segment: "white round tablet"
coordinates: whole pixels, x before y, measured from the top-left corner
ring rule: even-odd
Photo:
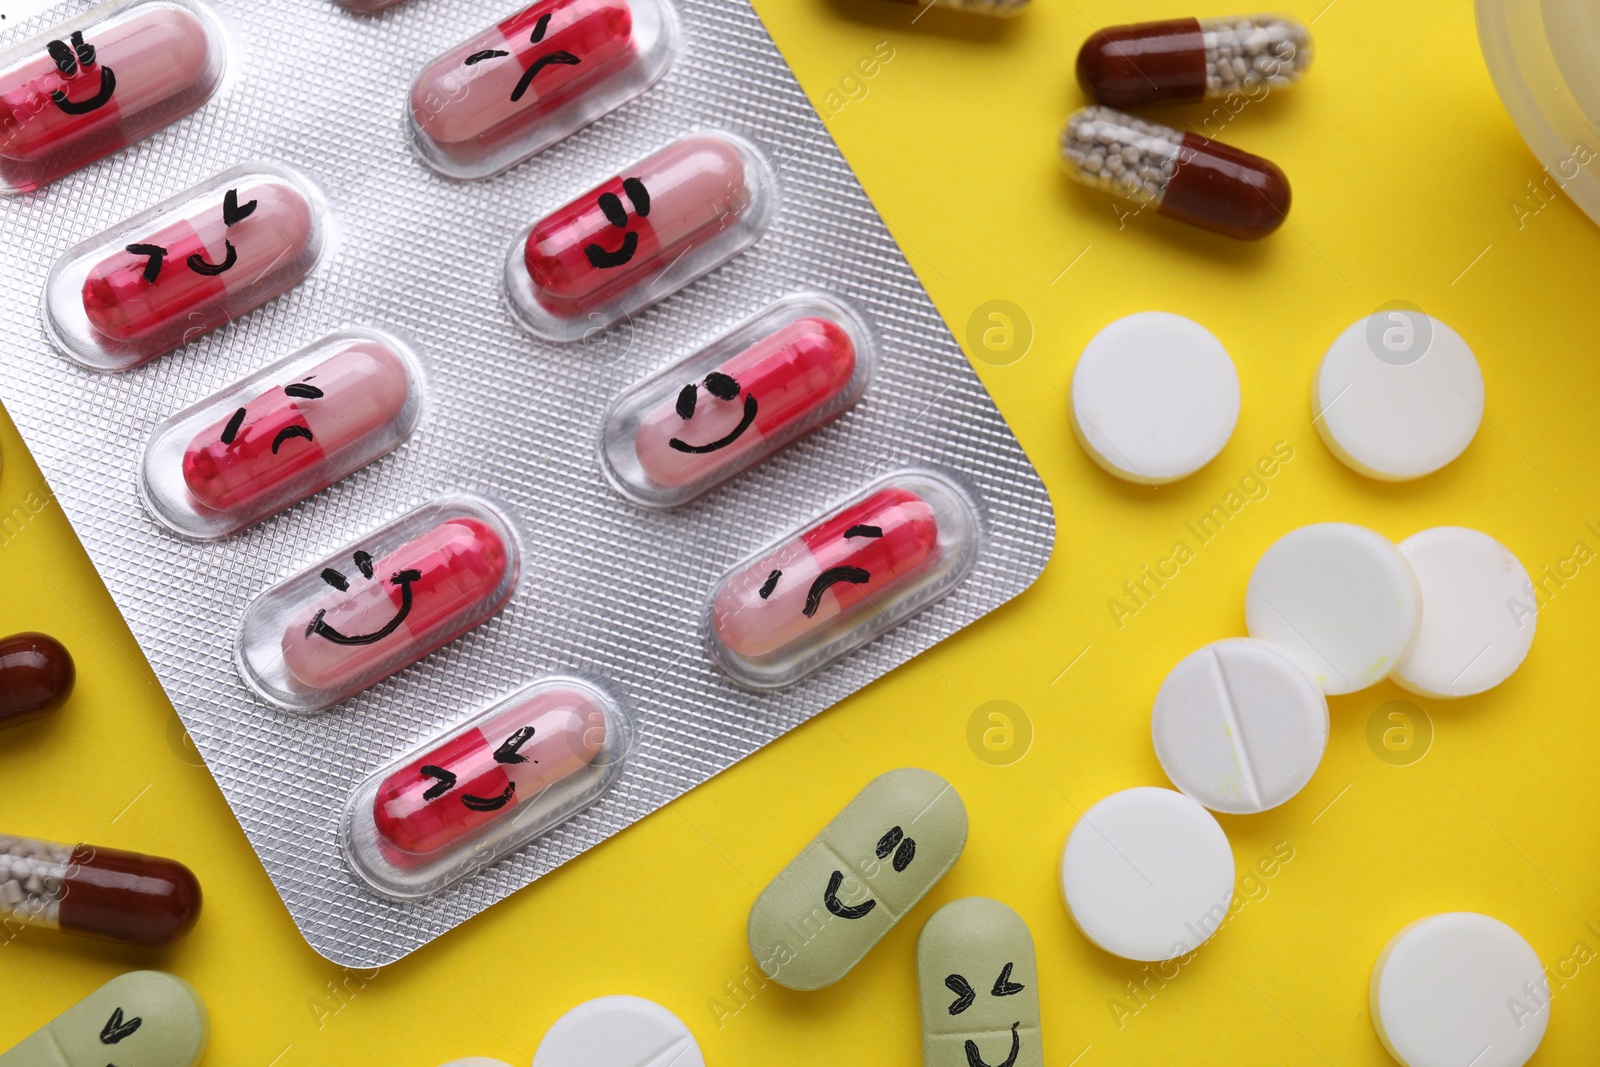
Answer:
[[[674,1014],[652,1001],[632,996],[606,996],[578,1005],[555,1022],[536,1050],[532,1067],[704,1067],[704,1059],[690,1031]]]
[[[1398,545],[1417,575],[1422,599],[1422,616],[1415,643],[1391,676],[1398,685],[1421,696],[1445,699],[1476,695],[1501,683],[1521,665],[1529,650],[1535,633],[1536,603],[1528,573],[1512,553],[1489,535],[1463,527],[1440,527],[1419,532]]]
[[[1089,342],[1078,362],[1071,382],[1070,417],[1075,435],[1088,454],[1106,471],[1132,482],[1157,485],[1179,480],[1200,469],[1221,451],[1234,431],[1241,405],[1239,380],[1233,362],[1219,340],[1202,326],[1184,317],[1164,312],[1145,312],[1126,317],[1109,324]]]
[[[1535,1053],[1549,1023],[1549,992],[1538,955],[1516,931],[1498,920],[1473,912],[1435,914],[1404,927],[1384,948],[1373,971],[1370,988],[1370,1010],[1379,1038],[1393,1057],[1407,1067],[1520,1067]]]
[[[1349,694],[1385,679],[1410,648],[1420,621],[1421,599],[1411,566],[1393,543],[1375,531],[1353,524],[1329,523],[1306,526],[1286,534],[1265,552],[1250,577],[1246,597],[1246,621],[1249,634],[1284,648],[1305,666],[1328,695]]]
[[[1374,479],[1396,481],[1420,478],[1447,465],[1464,451],[1478,431],[1484,405],[1484,383],[1476,357],[1461,336],[1445,323],[1417,310],[1385,310],[1351,324],[1334,342],[1323,357],[1313,379],[1312,404],[1314,424],[1329,449],[1348,466]]]
[[[1080,818],[1067,838],[1061,863],[1063,896],[1071,919],[1089,940],[1107,952],[1135,961],[1163,961],[1187,953],[1208,939],[1227,917],[1233,894],[1234,868],[1232,849],[1219,823],[1201,804],[1173,790],[1142,786],[1113,794],[1096,803]]]
[[[1237,637],[1207,645],[1183,659],[1168,674],[1157,695],[1151,719],[1155,753],[1169,779],[1186,795],[1215,811],[1237,814],[1257,813],[1279,806],[1297,794],[1315,773],[1326,747],[1329,730],[1327,701],[1319,685],[1289,653],[1265,641]]]

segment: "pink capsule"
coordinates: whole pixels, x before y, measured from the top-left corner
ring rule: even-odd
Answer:
[[[213,22],[198,4],[167,1],[132,4],[108,16],[64,25],[0,57],[0,189],[12,193],[29,191],[117,150],[196,110],[211,96],[220,81],[224,65],[223,48]]]
[[[509,599],[512,584],[505,581],[511,558],[506,544],[491,526],[473,517],[454,517],[440,523],[376,562],[364,551],[355,551],[349,561],[333,561],[320,575],[333,592],[301,610],[283,633],[281,643],[283,661],[294,680],[307,689],[339,693],[386,675],[425,656],[480,623]]]
[[[413,383],[405,360],[385,343],[363,338],[353,340],[291,382],[276,386],[229,412],[227,417],[195,435],[183,457],[183,475],[190,492],[202,503],[213,510],[259,510],[263,503],[282,496],[288,484],[317,469],[323,472],[295,494],[301,498],[324,488],[346,473],[331,457],[341,457],[395,424],[411,397]]]
[[[686,384],[677,395],[649,412],[640,424],[635,441],[636,455],[645,474],[658,486],[677,487],[708,479],[727,467],[738,468],[742,459],[760,453],[767,441],[782,434],[790,425],[833,400],[850,384],[856,368],[856,348],[848,332],[836,322],[820,317],[805,317],[789,323],[725,362],[701,381]]]
[[[304,192],[289,181],[264,175],[219,188],[198,203],[196,214],[166,220],[91,267],[82,289],[83,308],[101,347],[150,357],[166,352],[256,307],[299,283],[314,265],[320,240],[316,225],[316,210]]]
[[[575,98],[591,93],[621,66],[636,58],[630,0],[542,0],[429,63],[412,84],[411,113],[413,129],[451,170],[473,177],[529,154],[504,151],[511,143],[530,138],[530,132]],[[531,142],[556,140],[560,130]]]
[[[713,598],[711,621],[714,636],[726,650],[754,661],[804,640],[835,619],[873,610],[873,601],[914,580],[938,559],[939,528],[933,507],[919,495],[903,488],[890,486],[846,508],[725,580]]]
[[[606,709],[589,693],[573,686],[541,690],[457,734],[387,777],[379,787],[373,805],[374,824],[381,838],[392,850],[423,858],[462,843],[488,825],[509,817],[519,806],[532,802],[548,787],[592,765],[608,739]]]
[[[525,242],[524,261],[536,300],[547,312],[561,318],[577,318],[655,277],[671,262],[724,234],[751,203],[745,153],[728,138],[709,134],[689,137],[673,144],[536,223]],[[673,287],[679,287],[697,275],[688,271]]]

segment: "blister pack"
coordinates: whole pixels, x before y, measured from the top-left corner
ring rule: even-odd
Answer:
[[[746,0],[509,0],[262,4],[234,0],[115,0],[109,5],[57,4],[5,24],[0,74],[0,231],[11,265],[0,295],[0,394],[300,929],[317,952],[347,967],[392,962],[618,831],[1005,602],[1033,583],[1054,545],[1054,513],[1034,472]]]

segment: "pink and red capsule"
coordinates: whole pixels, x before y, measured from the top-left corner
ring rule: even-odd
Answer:
[[[541,0],[429,62],[413,81],[408,109],[414,145],[422,159],[436,170],[455,178],[482,178],[512,167],[644,91],[664,74],[675,50],[676,21],[668,0]]]
[[[703,133],[677,141],[535,223],[513,247],[507,260],[505,288],[515,318],[532,333],[552,341],[574,341],[666,298],[751,246],[764,231],[772,212],[771,183],[759,152],[747,143],[724,133]]]
[[[202,3],[191,0],[142,0],[105,4],[7,52],[0,60],[0,193],[29,192],[148,135],[199,108],[212,96],[222,78],[227,60],[218,23]]]
[[[320,710],[365,689],[417,661],[491,618],[511,598],[520,574],[519,548],[508,523],[495,509],[471,498],[455,498],[422,507],[347,549],[266,591],[245,610],[239,656],[246,681],[269,701],[294,710]]]
[[[964,495],[943,477],[923,472],[902,472],[875,485],[848,503],[739,566],[716,585],[707,614],[706,631],[712,658],[737,680],[758,689],[788,685],[875,638],[955,587],[971,568],[978,550],[978,522]]]
[[[307,498],[391,451],[408,437],[420,419],[422,378],[414,355],[399,339],[374,330],[354,329],[331,334],[161,424],[147,446],[144,468],[144,494],[155,516],[181,534],[202,539],[223,537]]]
[[[843,413],[860,398],[870,379],[873,355],[867,329],[851,309],[821,295],[792,297],[777,303],[685,359],[625,392],[608,417],[604,448],[608,477],[631,499],[654,506],[675,506],[762,462],[782,448]]]
[[[227,171],[75,247],[54,266],[46,290],[46,322],[56,343],[74,360],[95,370],[127,370],[180,346],[244,314],[299,284],[319,260],[323,242],[321,211],[316,194],[302,178],[278,167],[256,166]]]

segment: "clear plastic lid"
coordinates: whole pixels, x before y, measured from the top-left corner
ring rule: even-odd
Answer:
[[[875,362],[874,342],[867,324],[848,304],[827,295],[807,293],[785,297],[704,347],[629,389],[614,403],[606,418],[601,445],[603,468],[609,480],[623,495],[640,504],[668,507],[682,504],[752,467],[851,408],[867,389]]]
[[[155,430],[145,450],[140,487],[143,501],[154,518],[183,536],[205,540],[223,538],[316,493],[398,447],[417,426],[422,410],[424,379],[415,354],[399,338],[374,329],[352,328],[334,332],[167,419]]]
[[[645,91],[665,73],[676,51],[677,20],[668,0],[541,0],[431,61],[414,79],[406,109],[413,147],[423,162],[446,176],[465,179],[485,178],[513,167]]]
[[[518,236],[507,254],[503,289],[515,320],[535,336],[554,342],[574,342],[668,297],[750,247],[767,227],[775,207],[774,181],[764,158],[754,146],[731,134],[707,131],[678,140],[542,219]]]
[[[341,848],[352,871],[376,892],[395,899],[421,899],[445,890],[521,848],[596,801],[619,777],[632,746],[633,726],[619,699],[594,683],[572,676],[546,676],[417,746],[365,779],[350,795],[341,818]]]
[[[51,339],[70,359],[94,371],[125,371],[172,350],[244,314],[299,284],[318,263],[324,243],[324,212],[320,196],[306,179],[282,166],[252,164],[224,172],[77,245],[62,256],[52,269],[44,292],[43,319]]]
[[[264,591],[246,607],[237,638],[236,659],[242,679],[266,701],[290,711],[311,712],[330,707],[412,664],[492,617],[512,596],[520,576],[520,547],[511,522],[494,505],[473,496],[456,496],[429,502]]]
[[[0,54],[0,193],[25,193],[123,148],[201,107],[219,87],[227,64],[225,38],[215,17],[199,0],[120,0],[98,6]]]
[[[876,638],[952,591],[968,575],[982,550],[983,531],[976,507],[964,489],[943,473],[908,468],[884,476],[814,520],[787,533],[738,564],[716,584],[702,616],[702,633],[712,660],[739,683],[758,690],[788,686]]]

